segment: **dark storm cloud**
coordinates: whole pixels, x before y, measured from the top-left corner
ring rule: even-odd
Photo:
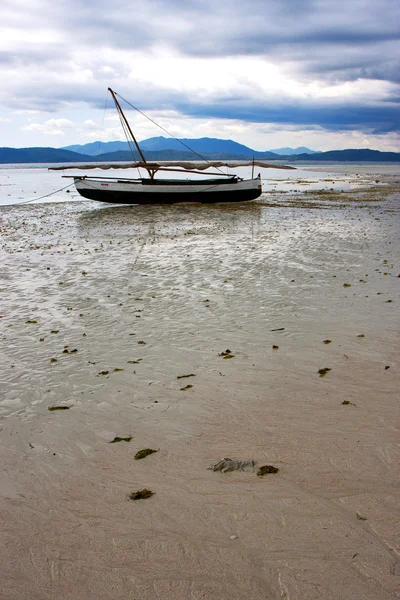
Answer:
[[[286,125],[293,125],[308,129],[317,126],[332,131],[345,131],[358,130],[374,134],[383,134],[395,131],[400,131],[399,110],[400,104],[380,107],[349,106],[333,104],[325,105],[310,104],[301,106],[297,104],[280,107],[275,105],[265,106],[254,103],[225,102],[201,107],[188,105],[183,105],[179,108],[186,114],[194,116],[221,118],[230,118],[259,123],[271,123]]]
[[[345,63],[349,76],[357,78],[360,71],[368,66],[397,80],[400,69],[396,70],[393,64],[400,66],[400,3],[390,0],[354,0],[345,4],[332,0],[278,0],[253,0],[251,4],[236,0],[225,3],[217,3],[206,0],[189,1],[175,0],[139,0],[129,3],[125,0],[116,0],[112,6],[104,0],[66,0],[58,4],[57,10],[43,10],[33,18],[38,27],[54,28],[66,33],[71,45],[63,43],[65,53],[72,46],[85,44],[92,45],[94,54],[99,46],[131,50],[150,51],[154,44],[163,44],[185,55],[213,57],[247,55],[264,55],[278,62],[291,61],[310,73],[328,77],[331,70],[326,68],[326,59],[335,57],[336,67],[333,72],[340,73],[340,63]]]

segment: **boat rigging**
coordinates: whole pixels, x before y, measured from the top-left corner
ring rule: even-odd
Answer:
[[[202,162],[171,161],[155,162],[148,162],[133,132],[117,97],[118,93],[108,88],[117,110],[128,144],[133,156],[135,147],[139,154],[141,161],[126,164],[114,163],[52,167],[52,170],[81,169],[120,169],[143,168],[147,171],[149,177],[130,178],[76,175],[72,175],[78,193],[85,198],[110,203],[135,204],[168,204],[184,202],[210,203],[221,202],[242,202],[256,199],[262,194],[261,176],[244,179],[234,174],[223,173],[219,168],[223,166],[259,166],[265,168],[294,169],[288,166],[267,164],[261,161],[226,163],[219,161],[210,161],[193,150],[179,139],[172,137],[199,157]],[[207,175],[207,179],[188,179],[155,178],[159,171],[178,173],[192,173],[197,175]],[[124,99],[129,105],[154,123],[152,119]],[[205,173],[211,166],[218,171]],[[166,130],[156,123],[161,129]]]

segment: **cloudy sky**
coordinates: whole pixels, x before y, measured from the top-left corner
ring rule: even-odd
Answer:
[[[395,0],[231,0],[65,0],[2,0],[2,16],[0,26],[0,146],[44,146],[61,147],[71,144],[124,139],[106,91],[109,86],[179,137],[211,137],[230,138],[258,150],[302,145],[321,150],[368,147],[383,150],[400,151],[400,2]],[[137,113],[127,111],[138,140],[164,134]]]

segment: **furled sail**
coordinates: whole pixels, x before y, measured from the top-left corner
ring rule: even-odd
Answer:
[[[223,162],[219,161],[199,162],[165,161],[161,163],[140,162],[124,163],[113,163],[99,164],[95,163],[71,165],[72,164],[50,167],[49,170],[64,170],[71,169],[78,170],[99,169],[103,170],[116,169],[124,169],[141,168],[159,170],[168,170],[168,167],[173,168],[178,168],[190,171],[201,171],[206,170],[211,167],[217,168],[222,167],[234,168],[241,167],[250,167],[255,166],[263,168],[267,168],[291,170],[295,170],[295,167],[279,164],[273,164],[264,162],[259,159],[254,161],[235,161]]]

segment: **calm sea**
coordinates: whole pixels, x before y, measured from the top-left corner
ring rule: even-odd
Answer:
[[[400,163],[295,163],[296,170],[291,171],[274,169],[261,169],[256,167],[255,173],[261,172],[264,192],[278,192],[283,193],[304,192],[312,190],[329,189],[348,191],[357,187],[368,185],[371,181],[371,176],[375,176],[379,181],[379,176],[400,174]],[[28,202],[55,202],[78,201],[82,198],[77,193],[71,179],[64,179],[63,175],[82,174],[86,172],[77,170],[57,171],[49,171],[48,167],[57,165],[37,164],[27,164],[9,165],[0,165],[0,206],[21,204]],[[114,170],[108,172],[95,169],[89,172],[92,176],[103,176],[118,177],[119,172],[123,177],[138,177],[137,169],[119,171]],[[233,171],[244,178],[251,177],[251,167],[240,167]]]

